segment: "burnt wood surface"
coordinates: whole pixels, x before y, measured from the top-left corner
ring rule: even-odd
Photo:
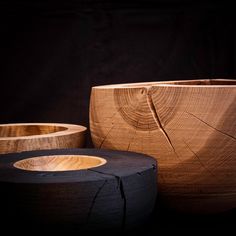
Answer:
[[[112,229],[121,232],[144,223],[150,216],[154,208],[156,197],[156,161],[153,159],[141,154],[106,150],[84,149],[71,149],[67,150],[49,150],[26,152],[2,155],[0,159],[0,188],[2,193],[0,197],[1,201],[1,228],[5,225],[15,225],[21,230],[23,225],[27,224],[28,231],[33,233],[36,227],[40,231],[49,230],[57,231],[66,230],[71,231],[98,230],[107,230]],[[13,166],[15,162],[27,158],[48,155],[90,155],[103,158],[108,162],[104,165],[91,169],[76,171],[61,171],[57,172],[37,171],[29,171],[18,169]]]

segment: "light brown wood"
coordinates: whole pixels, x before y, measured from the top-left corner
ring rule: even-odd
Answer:
[[[52,149],[57,148],[76,148],[83,147],[84,145],[86,128],[82,126],[69,124],[45,123],[24,123],[20,124],[0,124],[0,154],[7,153],[26,151],[33,150]]]
[[[87,169],[97,167],[105,164],[106,160],[102,158],[94,156],[80,155],[52,155],[50,156],[42,156],[24,159],[15,163],[14,162],[14,167],[25,170],[30,171],[50,171],[54,172],[59,171],[69,171]]]
[[[98,86],[92,88],[90,108],[90,126],[94,147],[101,148],[123,150],[139,152],[153,156],[158,160],[159,170],[158,180],[160,196],[168,206],[183,211],[202,212],[216,212],[228,210],[236,207],[236,80],[229,80],[220,79],[216,80],[204,80],[159,82]]]

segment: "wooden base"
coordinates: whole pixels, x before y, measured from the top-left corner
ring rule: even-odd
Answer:
[[[165,200],[167,205],[183,211],[200,212],[224,211],[236,207],[236,80],[228,80],[221,79],[215,80],[172,81],[113,85],[93,87],[91,95],[90,112],[90,127],[94,146],[99,148],[134,151],[147,154],[157,158],[159,165],[159,191]]]
[[[83,147],[85,139],[85,134],[86,128],[82,126],[78,125],[65,124],[49,123],[22,123],[18,124],[4,124],[0,125],[0,154],[7,153],[26,151],[33,150],[52,149],[57,148],[72,148]]]

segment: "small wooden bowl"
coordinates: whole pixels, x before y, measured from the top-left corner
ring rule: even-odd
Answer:
[[[183,211],[200,212],[200,213],[225,211],[236,207],[236,80],[216,79],[218,80],[198,80],[142,83],[99,86],[92,88],[90,108],[90,126],[94,147],[101,148],[123,150],[140,152],[153,156],[158,160],[159,168],[159,194],[167,206]]]
[[[85,138],[86,127],[78,125],[67,124],[47,123],[20,123],[18,124],[4,124],[0,125],[0,154],[18,152],[34,150],[50,149],[61,148],[76,148],[84,146]]]

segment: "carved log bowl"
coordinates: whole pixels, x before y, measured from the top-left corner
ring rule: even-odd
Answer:
[[[17,152],[35,150],[49,149],[58,148],[78,148],[84,146],[86,127],[78,125],[67,124],[53,123],[19,123],[17,124],[0,124],[0,154]]]
[[[172,81],[98,86],[92,88],[90,108],[90,128],[94,145],[98,148],[132,151],[143,153],[153,156],[158,160],[158,182],[159,196],[165,206],[180,211],[196,213],[213,213],[227,211],[236,208],[236,80],[219,79],[207,80]]]
[[[144,154],[118,151],[89,149],[56,149],[50,150],[29,151],[18,153],[13,153],[1,155],[0,162],[0,182],[1,196],[0,194],[2,227],[6,225],[11,225],[16,228],[24,231],[27,223],[27,232],[37,232],[44,228],[57,232],[62,230],[71,231],[110,230],[116,230],[120,231],[133,228],[143,224],[150,216],[154,208],[156,200],[157,170],[156,160]]]

